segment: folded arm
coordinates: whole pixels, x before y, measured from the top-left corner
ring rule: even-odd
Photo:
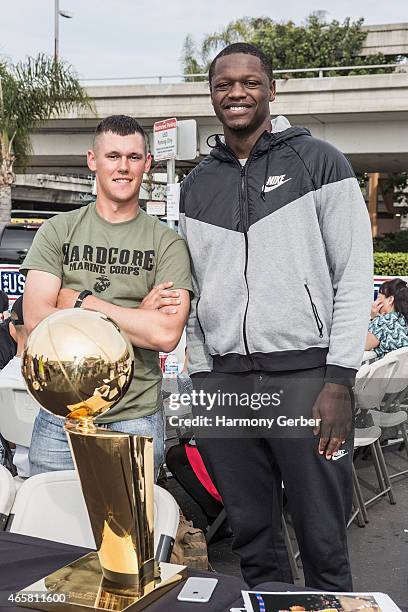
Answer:
[[[133,345],[152,350],[169,352],[176,347],[183,331],[188,315],[190,304],[189,291],[180,289],[176,291],[179,295],[176,312],[172,313],[140,308],[127,308],[114,305],[93,296],[88,296],[83,302],[83,307],[101,312],[113,319],[128,336]],[[72,308],[80,292],[69,289],[61,289],[61,280],[56,276],[50,273],[36,270],[29,270],[26,280],[24,295],[24,314],[25,324],[29,334],[39,322],[54,312],[62,308]]]
[[[180,303],[175,313],[165,313],[160,310],[151,310],[140,308],[129,308],[114,305],[92,295],[84,299],[82,307],[103,313],[115,321],[118,325],[128,336],[133,345],[142,348],[158,351],[170,352],[176,347],[182,334],[187,318],[190,306],[190,300],[189,291],[182,289],[178,289]],[[80,292],[64,288],[59,292],[57,304],[58,308],[68,308],[73,307]]]

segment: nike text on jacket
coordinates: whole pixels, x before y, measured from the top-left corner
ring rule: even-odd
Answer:
[[[327,365],[326,380],[351,383],[361,362],[372,297],[373,268],[371,231],[367,209],[352,168],[342,153],[326,142],[313,138],[308,130],[291,126],[283,116],[272,121],[273,133],[265,131],[258,140],[244,166],[217,136],[215,149],[183,180],[180,207],[180,226],[191,255],[195,295],[187,328],[190,373],[206,371],[236,372],[254,370],[278,371],[299,370]]]

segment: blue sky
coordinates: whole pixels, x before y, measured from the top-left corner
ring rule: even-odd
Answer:
[[[291,19],[299,24],[311,11],[326,10],[329,18],[343,19],[348,16],[353,18],[364,17],[366,24],[402,22],[408,22],[408,2],[401,0],[380,3],[375,0],[309,0],[306,10],[302,0],[287,0],[278,2],[271,0],[223,0],[206,0],[201,2],[187,0],[60,0],[60,8],[74,13],[73,19],[60,19],[60,54],[74,66],[81,77],[96,78],[118,76],[124,77],[166,74],[179,74],[181,70],[180,58],[183,40],[189,32],[199,43],[205,34],[215,31],[232,20],[244,16],[268,16],[278,21]],[[6,55],[14,61],[42,52],[53,54],[54,0],[8,0],[0,13],[0,53]]]

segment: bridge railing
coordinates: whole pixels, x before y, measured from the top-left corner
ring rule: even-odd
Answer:
[[[140,84],[165,84],[201,81],[208,79],[208,73],[198,73],[194,74],[158,75],[142,76],[118,77],[86,78],[80,79],[82,85],[87,86],[106,85],[112,82],[112,84],[129,84],[133,83]],[[381,70],[394,68],[398,68],[402,71],[408,71],[408,63],[402,63],[366,65],[321,67],[294,69],[279,69],[274,71],[275,76],[282,75],[282,79],[294,74],[304,74],[317,73],[319,78],[323,78],[327,73],[349,71],[362,71]]]

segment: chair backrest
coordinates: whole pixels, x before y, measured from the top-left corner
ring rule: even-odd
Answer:
[[[398,357],[387,359],[383,358],[369,365],[367,364],[360,368],[361,374],[356,380],[355,390],[355,394],[358,407],[364,410],[377,409],[379,408],[386,392],[391,378],[395,375],[399,366]]]
[[[95,542],[79,479],[76,470],[49,472],[33,476],[23,483],[17,493],[11,512],[12,517],[8,528],[12,532],[95,549]],[[155,550],[159,555],[159,560],[168,561],[172,546],[177,530],[179,519],[179,507],[171,494],[155,485],[154,488]]]
[[[180,509],[174,497],[166,490],[154,484],[154,539],[155,557],[157,561],[169,561],[177,531],[180,517]]]
[[[79,480],[75,470],[48,472],[30,477],[21,485],[16,495],[7,529],[13,532],[73,545],[86,547],[95,549],[95,543]]]
[[[2,465],[0,465],[0,531],[4,530],[9,515],[15,499],[16,491],[15,483],[12,474]]]
[[[358,404],[359,398],[364,388],[367,379],[371,371],[370,364],[364,362],[357,372],[355,380],[354,388],[354,392],[357,404]]]
[[[377,355],[374,350],[369,350],[371,351],[364,351],[362,361],[362,363],[368,363],[373,361],[377,359]]]
[[[384,362],[392,362],[396,360],[398,363],[398,368],[390,379],[386,392],[389,393],[394,394],[403,392],[408,386],[408,347],[404,347],[393,351],[383,357]]]
[[[0,380],[0,431],[6,440],[26,447],[30,446],[34,421],[40,407],[31,397],[28,393],[26,388],[24,382],[19,383],[15,380],[5,380]]]

